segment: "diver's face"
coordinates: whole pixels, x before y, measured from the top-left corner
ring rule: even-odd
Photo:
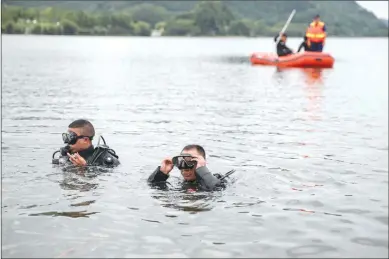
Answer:
[[[76,153],[88,149],[91,144],[91,142],[89,138],[85,137],[86,138],[81,138],[77,139],[76,143],[72,145],[70,145],[69,144],[71,153]],[[69,128],[68,130],[69,134],[70,132],[74,132],[77,136],[81,136],[82,134],[82,129],[80,128]]]
[[[181,173],[184,179],[188,181],[192,181],[196,179],[195,170],[197,169],[195,168],[191,169],[185,169],[181,170]],[[196,149],[190,149],[188,150],[183,150],[181,154],[189,154],[194,157],[198,157],[201,156],[197,151]]]
[[[288,37],[282,36],[281,39],[283,42],[286,42],[287,38]]]

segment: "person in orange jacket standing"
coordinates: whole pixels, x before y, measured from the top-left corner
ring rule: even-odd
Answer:
[[[311,46],[310,51],[318,52],[322,52],[325,43],[326,35],[326,28],[325,23],[320,20],[320,16],[316,14],[313,21],[309,26],[306,32],[306,36]]]

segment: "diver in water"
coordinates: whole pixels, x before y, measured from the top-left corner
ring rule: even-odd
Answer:
[[[205,150],[200,145],[189,145],[184,147],[180,155],[172,158],[167,158],[162,161],[161,166],[158,166],[156,170],[149,176],[148,181],[151,185],[163,185],[169,177],[169,174],[175,166],[180,170],[184,180],[184,184],[183,188],[188,188],[209,191],[211,191],[225,188],[227,182],[225,178],[235,172],[234,169],[223,176],[219,174],[212,174],[206,166],[206,157]]]
[[[107,146],[103,137],[104,145],[93,146],[92,142],[95,132],[93,125],[87,120],[80,119],[71,123],[68,127],[68,132],[62,134],[63,141],[67,145],[54,152],[52,163],[55,164],[65,164],[70,162],[76,166],[87,166],[91,165],[95,166],[114,167],[120,164],[119,159],[115,151],[111,149]],[[60,158],[54,158],[56,153],[60,153]]]

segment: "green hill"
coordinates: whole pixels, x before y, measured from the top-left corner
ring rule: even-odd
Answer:
[[[28,1],[2,0],[3,9],[2,20],[3,24],[15,19],[10,17],[9,11],[11,6],[30,8],[30,12],[40,13],[34,9],[43,9],[53,6],[57,13],[71,12],[80,15],[80,11],[92,20],[88,26],[80,23],[79,19],[67,14],[66,22],[72,22],[71,26],[76,26],[76,30],[85,34],[95,34],[96,27],[104,34],[138,35],[134,31],[143,31],[144,36],[156,26],[165,28],[165,35],[227,35],[262,36],[272,36],[280,30],[293,9],[296,9],[296,14],[288,30],[289,34],[293,36],[302,36],[305,29],[315,14],[319,14],[326,23],[328,34],[332,36],[388,36],[388,27],[370,12],[360,6],[354,1],[224,1],[220,2],[203,1],[202,5],[199,1],[61,1],[57,0],[47,1]],[[109,24],[98,22],[96,17],[118,17],[120,13],[122,19],[127,16],[127,25],[117,25],[112,33],[112,19],[105,19]],[[58,15],[57,20],[63,20],[64,16]],[[7,33],[5,26],[1,31]],[[18,17],[22,18],[19,11]],[[13,24],[14,27],[21,26]]]
[[[385,19],[380,19],[388,28],[389,26],[389,20]]]

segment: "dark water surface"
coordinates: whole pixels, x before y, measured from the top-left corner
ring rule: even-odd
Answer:
[[[249,54],[258,51],[272,51],[274,46],[271,38],[252,39],[71,37],[2,36],[2,252],[4,257],[312,257],[388,257],[388,39],[328,39],[325,49],[337,59],[333,70],[292,69],[278,71],[273,67],[252,67],[248,61]],[[214,194],[165,192],[149,188],[145,180],[165,156],[177,154],[188,143],[198,143],[204,146],[208,155],[208,166],[215,173],[236,169],[228,189]],[[52,152],[62,145],[60,135],[71,121],[84,116],[94,123],[98,135],[102,133],[108,143],[119,154],[122,164],[119,168],[98,174],[91,172],[64,172],[50,164]],[[174,169],[171,183],[177,183],[180,173]],[[289,43],[296,50],[299,39],[291,39]]]

